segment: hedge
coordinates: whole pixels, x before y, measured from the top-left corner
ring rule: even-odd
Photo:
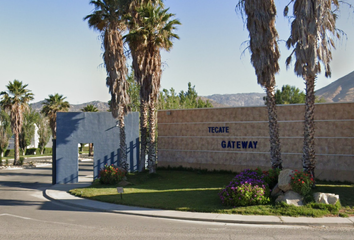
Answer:
[[[26,150],[25,155],[39,155],[40,157],[40,149],[38,148],[29,148],[27,149]],[[4,156],[7,157],[14,157],[14,149],[9,149],[5,152]],[[52,154],[52,148],[45,148],[44,150],[44,154]],[[22,156],[22,150],[20,150],[20,156]],[[36,152],[36,154],[33,153]]]

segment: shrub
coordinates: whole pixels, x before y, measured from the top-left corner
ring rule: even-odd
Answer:
[[[264,173],[262,174],[264,175],[263,179],[268,185],[270,189],[273,189],[278,182],[278,178],[281,170],[279,168],[275,169],[271,169],[267,171],[261,171],[261,169],[257,168],[256,171],[260,174]]]
[[[269,196],[270,192],[267,183],[265,183],[263,179],[264,175],[258,172],[247,169],[235,176],[227,187],[224,188],[219,194],[222,204],[230,206],[245,206],[250,205],[265,204],[270,202]]]
[[[25,155],[35,155],[37,150],[37,148],[28,148],[27,150],[26,148]]]
[[[294,176],[291,177],[291,186],[294,191],[302,195],[303,196],[305,196],[310,193],[312,187],[314,183],[314,179],[307,173],[301,171],[295,170],[295,172]]]
[[[99,173],[99,179],[100,183],[105,184],[115,184],[119,182],[125,177],[126,173],[126,171],[122,169],[115,167],[112,164],[111,166],[105,165],[104,169],[101,169]]]
[[[21,165],[22,166],[24,162],[25,158],[24,157],[20,157],[19,161],[19,165]]]
[[[52,154],[52,148],[45,148],[43,153],[46,154]]]
[[[263,177],[264,177],[263,173],[260,173],[256,171],[248,169],[246,169],[239,174],[235,176],[235,177],[230,183],[230,184],[232,183],[237,184],[237,185],[246,183],[252,181],[253,184],[259,185],[263,185],[264,183]]]

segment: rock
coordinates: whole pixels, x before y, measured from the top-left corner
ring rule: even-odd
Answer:
[[[335,205],[339,200],[339,195],[337,195],[330,193],[325,193],[317,192],[313,195],[316,202],[317,203],[322,203]]]
[[[279,196],[276,200],[276,202],[285,202],[290,205],[298,206],[302,206],[304,205],[302,200],[303,200],[302,196],[299,194],[293,191],[287,191],[286,193]]]
[[[278,178],[278,186],[282,191],[286,192],[292,190],[292,188],[290,184],[291,182],[291,177],[294,176],[295,172],[293,170],[289,169],[281,170]]]
[[[272,189],[271,193],[271,197],[275,197],[274,198],[279,196],[279,195],[283,194],[283,192],[278,186],[278,185],[277,183],[273,189]]]
[[[284,200],[284,193],[281,194],[277,197],[275,201],[276,203],[281,202],[285,201]]]

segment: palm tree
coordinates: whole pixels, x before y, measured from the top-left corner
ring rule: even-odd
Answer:
[[[45,116],[49,118],[49,123],[52,133],[52,138],[56,140],[56,113],[59,112],[66,112],[69,110],[70,106],[69,102],[65,101],[63,101],[67,98],[62,96],[64,95],[60,95],[57,93],[54,95],[49,95],[49,98],[44,99],[43,106],[41,111]]]
[[[82,112],[98,112],[98,109],[93,105],[90,104],[81,109]],[[93,156],[93,143],[89,143],[89,156]]]
[[[287,65],[289,65],[293,54],[295,54],[295,61],[294,70],[296,74],[305,80],[306,88],[305,113],[304,132],[303,159],[303,167],[305,171],[311,174],[314,180],[315,173],[314,172],[316,164],[314,145],[315,124],[314,121],[315,96],[314,92],[315,84],[315,80],[317,76],[321,71],[321,61],[325,69],[325,76],[330,78],[331,72],[329,64],[332,59],[331,48],[335,47],[332,39],[334,35],[339,38],[339,34],[336,34],[336,20],[337,16],[334,12],[338,9],[339,5],[338,0],[291,0],[295,3],[293,7],[294,19],[291,25],[291,35],[287,42],[287,48],[294,47],[292,54],[286,60]],[[288,9],[287,6],[283,14],[287,15]],[[331,9],[334,5],[334,10]]]
[[[98,112],[98,109],[93,105],[90,104],[81,109],[82,112]]]
[[[173,46],[172,39],[176,38],[179,39],[178,35],[172,32],[177,28],[174,26],[182,24],[177,19],[169,20],[175,15],[168,13],[168,9],[163,9],[161,5],[153,2],[143,2],[134,9],[135,18],[130,18],[129,27],[129,33],[125,37],[130,46],[133,57],[133,67],[141,87],[141,112],[142,110],[141,118],[146,118],[146,108],[149,107],[149,133],[150,137],[149,148],[149,157],[148,164],[150,173],[156,172],[156,110],[160,86],[161,72],[162,74],[160,49],[170,50]],[[146,121],[141,121],[144,125]],[[142,132],[142,142],[144,140]]]
[[[33,93],[29,90],[25,88],[29,85],[27,84],[24,85],[21,81],[15,80],[13,82],[9,82],[7,86],[7,92],[1,92],[0,95],[2,98],[0,102],[1,107],[6,111],[10,112],[11,125],[12,131],[15,136],[15,143],[14,141],[15,148],[15,152],[14,161],[13,165],[19,165],[19,134],[20,134],[23,122],[23,113],[28,107],[28,102],[33,99]]]
[[[282,170],[282,165],[279,136],[279,129],[277,121],[277,114],[274,94],[275,82],[275,75],[279,70],[278,60],[280,56],[277,43],[278,35],[275,26],[276,8],[273,0],[241,0],[237,6],[240,11],[246,13],[247,17],[247,27],[249,32],[250,40],[251,61],[255,69],[255,72],[257,76],[258,83],[266,89],[267,99],[266,103],[268,110],[270,141],[270,151],[272,167],[274,169],[278,168]]]
[[[140,63],[144,57],[144,53],[145,49],[142,43],[144,40],[141,35],[135,34],[137,35],[131,35],[126,39],[129,45],[131,53],[132,59],[132,66],[134,71],[134,75],[135,79],[138,84],[139,88],[140,100],[140,133],[141,137],[140,146],[139,172],[143,171],[145,168],[145,158],[147,149],[148,125],[149,96],[149,88],[151,84],[147,80],[144,67]],[[133,30],[139,28],[141,24],[141,17],[138,12],[142,7],[145,4],[149,3],[153,5],[158,5],[163,7],[163,2],[160,0],[133,0],[130,5],[128,18],[129,22],[129,28]]]
[[[86,16],[83,20],[88,20],[89,27],[90,27],[102,33],[103,44],[104,52],[103,57],[107,73],[106,84],[111,94],[111,100],[110,107],[113,117],[118,120],[120,131],[120,166],[125,169],[127,169],[127,153],[125,131],[124,117],[130,110],[130,99],[127,91],[129,86],[126,77],[127,73],[126,60],[124,53],[124,50],[122,34],[126,29],[126,22],[123,17],[128,10],[130,0],[94,0],[89,3],[95,6],[95,11],[91,14]]]

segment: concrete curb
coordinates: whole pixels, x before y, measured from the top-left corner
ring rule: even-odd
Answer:
[[[67,192],[71,189],[85,187],[90,185],[90,183],[83,184],[55,185],[43,191],[43,196],[50,200],[58,202],[67,205],[95,211],[109,212],[111,213],[150,217],[193,221],[216,222],[223,223],[246,224],[280,225],[312,226],[339,226],[354,227],[354,217],[349,218],[333,217],[316,218],[302,217],[269,216],[253,215],[236,215],[211,213],[189,212],[155,209],[130,206],[107,203],[86,199],[74,196]]]

